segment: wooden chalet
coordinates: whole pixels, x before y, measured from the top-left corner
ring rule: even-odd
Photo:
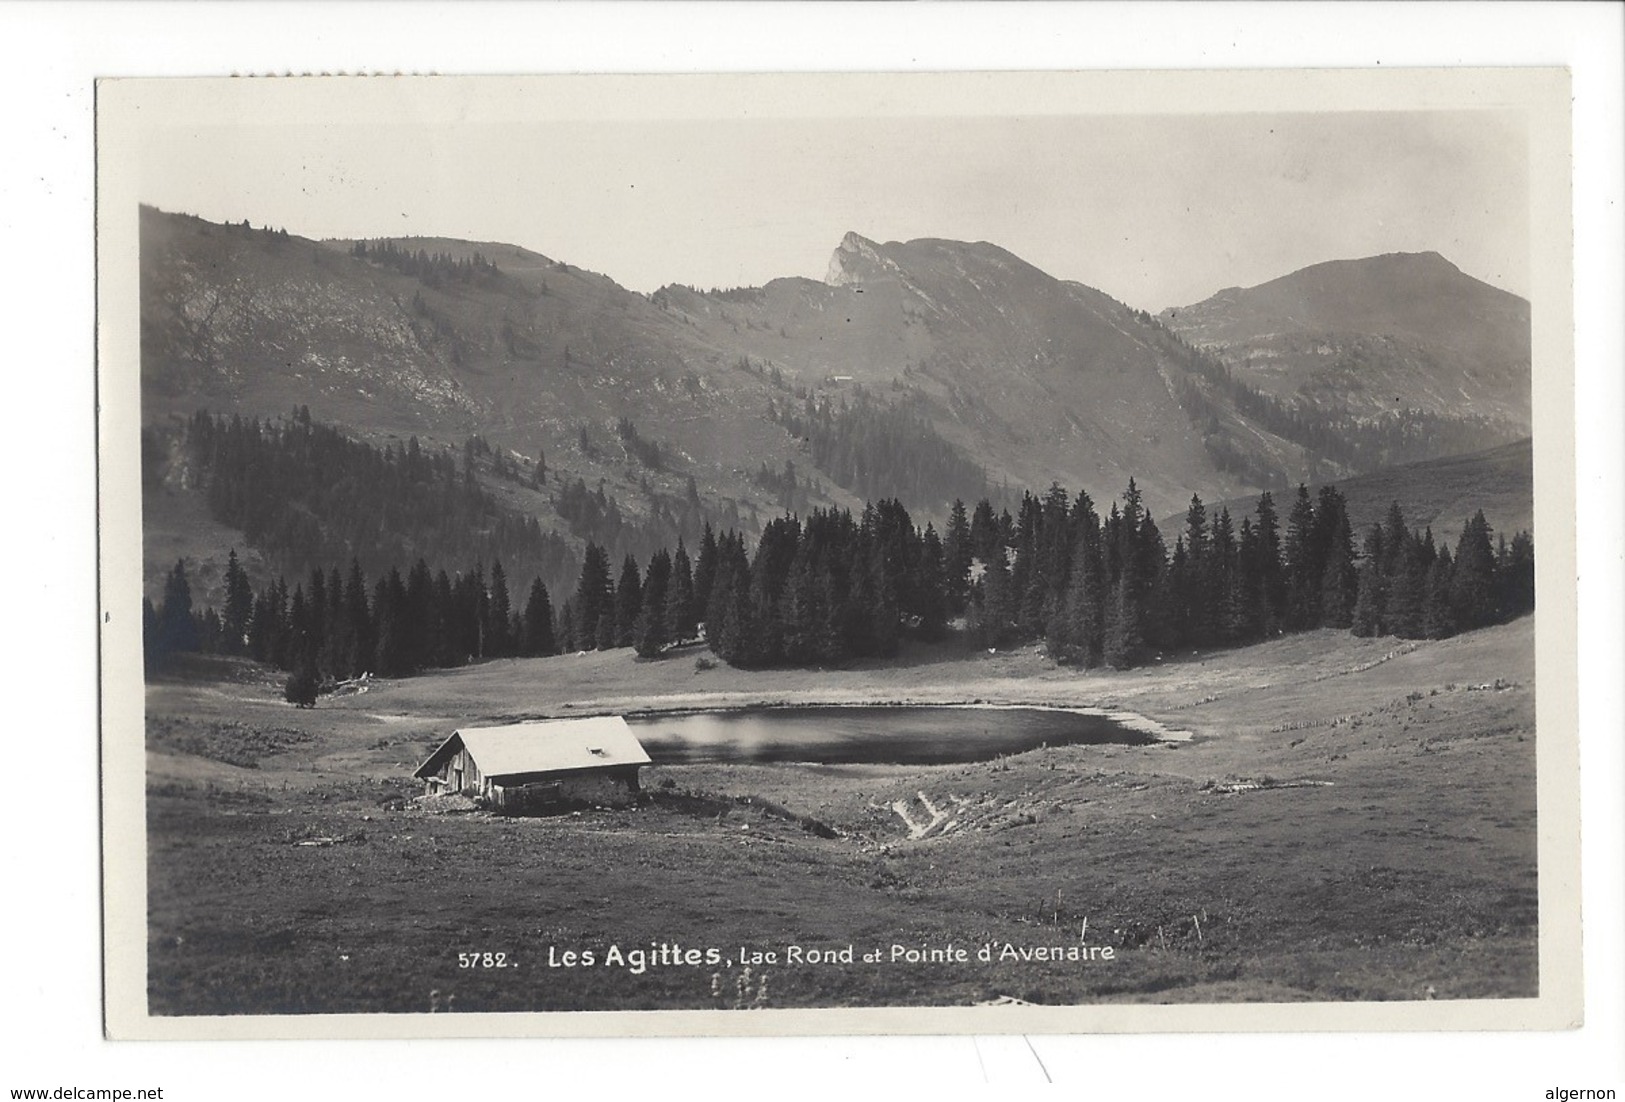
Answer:
[[[651,760],[622,716],[604,716],[459,729],[443,742],[413,774],[425,781],[428,794],[458,793],[482,800],[494,810],[512,814],[536,813],[577,804],[622,804],[639,791],[638,770]]]

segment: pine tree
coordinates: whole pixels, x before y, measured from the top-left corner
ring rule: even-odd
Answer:
[[[955,498],[943,542],[944,589],[948,615],[957,615],[964,611],[968,595],[973,550],[970,526],[963,501]]]
[[[205,653],[219,653],[223,630],[220,618],[212,606],[207,606],[201,617],[194,617],[198,630],[199,650]]]
[[[1380,564],[1380,573],[1391,578],[1401,569],[1405,555],[1405,549],[1412,536],[1407,526],[1399,503],[1395,500],[1389,507],[1381,531],[1380,548],[1383,558]]]
[[[1496,622],[1499,618],[1494,554],[1491,545],[1491,531],[1480,509],[1465,523],[1456,548],[1450,594],[1453,616],[1460,629],[1469,630]]]
[[[350,658],[352,647],[350,622],[345,614],[343,577],[337,567],[333,567],[328,575],[326,585],[327,609],[323,619],[327,627],[319,663],[335,680],[350,677]],[[259,634],[251,623],[251,636]]]
[[[717,569],[719,551],[717,541],[709,521],[704,523],[700,546],[693,574],[693,586],[696,615],[707,615],[710,605],[713,585]]]
[[[193,619],[192,600],[183,560],[178,560],[166,580],[164,598],[158,613],[159,654],[166,658],[170,655],[196,651],[199,643],[197,627]]]
[[[993,556],[995,547],[1004,543],[1004,537],[990,502],[984,497],[975,506],[969,527],[971,549],[974,557],[985,564],[989,562]]]
[[[288,600],[285,583],[280,577],[265,588],[256,600],[250,626],[250,652],[256,659],[281,668],[287,668],[289,652]]]
[[[945,549],[929,522],[920,544],[918,565],[916,569],[915,596],[918,634],[926,640],[940,639],[946,630],[949,604],[945,566]]]
[[[749,640],[752,634],[748,603],[747,579],[738,577],[730,573],[726,580],[720,580],[713,588],[712,608],[720,611],[713,613],[718,625],[719,640],[712,646],[717,654],[732,665],[750,666]]]
[[[1245,621],[1238,581],[1239,556],[1233,524],[1228,508],[1222,506],[1212,525],[1211,551],[1207,576],[1211,594],[1214,638],[1217,643],[1231,645],[1246,636]]]
[[[511,637],[511,603],[505,574],[499,559],[492,562],[489,596],[485,609],[486,623],[484,633],[486,655],[494,657],[508,656],[513,653],[513,641]]]
[[[1230,598],[1234,613],[1232,627],[1234,641],[1243,643],[1256,641],[1261,637],[1268,608],[1262,590],[1262,580],[1259,575],[1259,539],[1251,517],[1243,516],[1237,544],[1235,573]]]
[[[1317,520],[1321,530],[1320,552],[1323,563],[1321,582],[1319,620],[1324,626],[1342,629],[1350,627],[1358,590],[1358,576],[1355,560],[1352,534],[1342,496],[1334,490],[1329,495],[1323,490]]]
[[[986,564],[977,595],[972,607],[971,627],[981,646],[991,648],[1002,646],[1012,635],[1015,627],[1012,609],[1011,575],[1002,544],[995,543]]]
[[[1329,627],[1346,628],[1350,626],[1353,605],[1356,599],[1357,579],[1352,531],[1347,515],[1345,498],[1335,487],[1330,485],[1321,487],[1315,518],[1315,556],[1321,567],[1319,622]]]
[[[453,585],[446,571],[442,569],[436,573],[430,598],[431,658],[436,667],[447,667],[460,663],[462,655],[455,647],[452,638],[453,600]]]
[[[528,656],[548,656],[557,652],[554,635],[552,606],[547,588],[539,576],[532,582],[523,615],[522,653]]]
[[[855,590],[859,607],[866,614],[868,622],[865,634],[866,648],[857,652],[861,656],[889,657],[897,652],[900,632],[900,602],[890,573],[886,568],[884,555],[879,547],[869,549],[867,556],[867,568],[857,567],[861,572],[858,585]]]
[[[1408,531],[1396,549],[1390,549],[1394,564],[1393,571],[1386,580],[1385,621],[1389,632],[1401,638],[1418,638],[1423,636],[1423,616],[1425,568],[1420,565],[1419,541]]]
[[[643,606],[642,585],[638,565],[632,554],[628,553],[625,557],[615,592],[614,613],[613,646],[620,647],[631,646],[635,643],[637,623]]]
[[[490,626],[490,596],[485,579],[483,564],[477,564],[467,578],[463,597],[464,605],[461,616],[467,636],[467,652],[476,659],[488,656],[492,641],[487,633]]]
[[[1455,633],[1456,625],[1452,597],[1452,584],[1453,568],[1448,548],[1442,548],[1429,569],[1426,577],[1421,632],[1426,638],[1437,639],[1447,638]]]
[[[1115,669],[1128,669],[1138,661],[1143,643],[1141,627],[1142,617],[1130,578],[1126,573],[1119,581],[1107,610],[1102,652],[1103,662]]]
[[[1501,599],[1503,615],[1509,618],[1519,616],[1534,610],[1536,598],[1534,548],[1532,538],[1527,531],[1521,531],[1512,538],[1505,566],[1497,569],[1501,584]]]
[[[1165,584],[1159,598],[1165,608],[1162,637],[1158,641],[1158,645],[1176,649],[1206,646],[1206,640],[1197,629],[1198,615],[1196,608],[1202,601],[1203,582],[1195,577],[1183,535],[1176,537],[1176,543],[1167,569],[1164,574]]]
[[[779,604],[780,634],[784,661],[793,665],[803,665],[814,661],[813,623],[813,605],[811,561],[804,544],[792,564]]]
[[[1205,507],[1199,496],[1193,494],[1186,515],[1186,529],[1184,536],[1186,551],[1189,561],[1196,573],[1200,574],[1208,557],[1209,539]]]
[[[1280,629],[1285,614],[1286,586],[1280,541],[1279,524],[1271,493],[1265,491],[1260,497],[1256,511],[1257,522],[1256,527],[1257,545],[1255,568],[1260,594],[1261,632],[1266,636],[1275,634]]]
[[[435,654],[435,642],[443,629],[433,601],[434,583],[427,562],[420,557],[409,571],[405,585],[405,601],[402,624],[405,661],[409,668],[416,670],[438,665]]]
[[[694,637],[697,631],[697,606],[690,560],[681,539],[673,559],[672,571],[665,612],[667,637],[674,642],[682,642]]]
[[[783,659],[783,628],[778,598],[771,571],[759,568],[760,562],[752,568],[750,588],[741,600],[741,612],[746,614],[747,630],[743,631],[745,653],[742,658],[742,664],[753,667],[764,667],[778,664]]]
[[[1092,506],[1085,517],[1074,516],[1075,545],[1072,554],[1059,628],[1050,632],[1048,649],[1058,660],[1091,668],[1100,665],[1103,640],[1103,621],[1104,567],[1100,554],[1100,533],[1093,521]]]
[[[734,531],[730,531],[719,540],[717,546],[717,563],[706,620],[706,638],[713,651],[730,665],[750,665],[750,648],[753,632],[750,604],[750,566],[744,555],[742,538]]]
[[[1068,494],[1058,483],[1053,483],[1042,500],[1036,543],[1035,581],[1042,601],[1037,611],[1036,634],[1047,635],[1051,624],[1061,619],[1069,574],[1073,535],[1072,519]]]
[[[1128,644],[1122,652],[1130,664],[1138,660],[1148,640],[1164,638],[1167,633],[1166,610],[1156,595],[1166,588],[1162,577],[1168,557],[1166,548],[1153,518],[1144,511],[1141,495],[1132,476],[1123,497],[1123,509],[1120,520],[1119,538],[1123,545],[1118,583],[1124,587],[1124,601],[1111,601],[1108,615],[1114,608],[1125,618],[1116,624],[1117,635]],[[1113,625],[1108,618],[1107,633],[1112,633]]]
[[[311,571],[309,582],[310,587],[306,602],[308,629],[307,645],[312,661],[316,665],[319,679],[325,667],[324,663],[327,651],[329,630],[328,625],[328,602],[326,592],[326,578],[323,571],[318,568]],[[250,597],[250,609],[253,602]]]
[[[743,538],[732,529],[716,542],[715,571],[705,625],[706,641],[718,656],[732,665],[749,664],[749,645],[753,631],[750,612],[751,569],[743,548]]]
[[[573,639],[577,649],[591,649],[597,645],[600,618],[607,614],[613,622],[613,605],[609,598],[611,584],[606,550],[590,540],[586,546],[576,591],[571,605],[573,613]]]
[[[1315,510],[1306,485],[1300,483],[1295,502],[1288,519],[1284,548],[1287,596],[1284,622],[1289,629],[1301,630],[1318,626],[1323,585],[1324,564],[1317,555]]]
[[[346,619],[349,653],[346,657],[346,676],[354,677],[366,672],[371,660],[375,645],[373,624],[368,602],[365,579],[358,559],[352,557],[351,570],[344,588],[344,614]]]
[[[229,654],[243,654],[246,648],[248,622],[252,612],[254,594],[249,580],[238,559],[235,548],[229,552],[225,576],[226,591],[222,619],[222,652]]]
[[[1011,609],[1017,638],[1025,638],[1033,634],[1035,622],[1040,616],[1042,600],[1042,580],[1038,577],[1036,560],[1037,532],[1040,521],[1040,505],[1030,492],[1024,492],[1017,512],[1013,554],[1010,561]]]
[[[1212,647],[1219,638],[1219,564],[1215,563],[1211,536],[1207,530],[1207,508],[1196,494],[1191,494],[1191,503],[1185,511],[1185,585],[1165,587],[1184,606],[1186,642],[1194,647]],[[1178,541],[1175,541],[1175,554],[1178,554]]]
[[[401,676],[414,671],[407,658],[409,630],[407,624],[406,589],[397,569],[391,568],[388,574],[379,581],[374,592],[373,608],[376,643],[370,667],[385,677]]]
[[[275,645],[270,659],[278,668],[291,669],[296,659],[295,647],[296,643],[290,607],[290,598],[285,579],[279,576],[274,585],[273,607],[277,619],[278,627]]]
[[[1358,580],[1356,571],[1343,548],[1334,545],[1330,550],[1322,576],[1320,619],[1322,626],[1344,629],[1351,627],[1353,606],[1357,596]]]
[[[811,660],[816,663],[833,663],[842,661],[847,657],[837,625],[839,616],[835,579],[828,561],[818,561],[812,568],[808,607],[805,617],[805,629],[808,635]]]
[[[634,630],[634,645],[639,656],[648,658],[657,655],[669,640],[666,615],[672,570],[672,558],[665,550],[661,549],[652,556],[643,586],[642,605]]]
[[[1375,562],[1369,559],[1358,568],[1356,599],[1350,616],[1352,633],[1359,637],[1377,637],[1385,634],[1382,607],[1382,580]]]

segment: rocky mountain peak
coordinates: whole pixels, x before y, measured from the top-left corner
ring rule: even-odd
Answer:
[[[825,281],[832,286],[843,286],[895,275],[898,269],[895,263],[883,255],[878,244],[854,232],[847,232],[832,255]]]

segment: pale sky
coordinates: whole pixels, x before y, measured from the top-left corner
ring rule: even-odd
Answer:
[[[1528,297],[1530,274],[1528,145],[1522,115],[1487,111],[1441,112],[911,118],[523,121],[464,124],[245,123],[151,130],[142,155],[142,201],[215,220],[248,220],[309,237],[443,236],[513,243],[603,274],[638,292],[677,282],[704,287],[755,285],[787,274],[822,279],[832,250],[849,229],[879,241],[932,237],[995,242],[1060,278],[1078,280],[1149,311],[1189,304],[1229,285],[1251,286],[1320,261],[1399,251],[1437,251],[1474,277]]]

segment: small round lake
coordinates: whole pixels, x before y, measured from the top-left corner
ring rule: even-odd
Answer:
[[[1106,716],[1054,709],[932,706],[811,706],[627,717],[632,729],[655,763],[737,762],[801,762],[827,764],[938,764],[982,761],[1047,745],[1094,744],[1148,745],[1157,739]]]

